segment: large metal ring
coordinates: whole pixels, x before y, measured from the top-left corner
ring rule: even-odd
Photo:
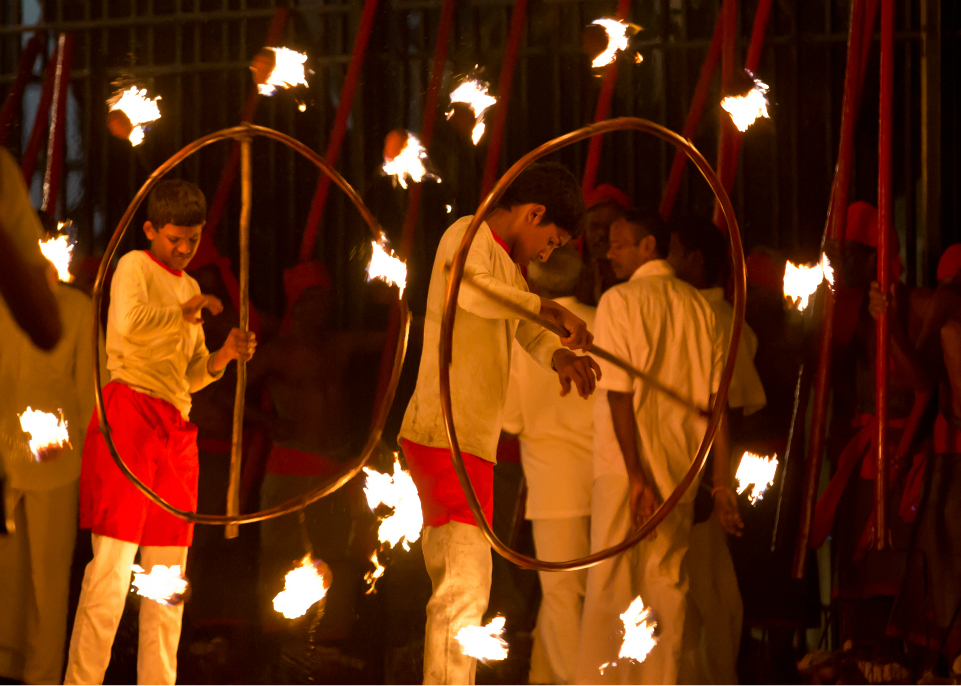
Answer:
[[[302,143],[276,130],[249,124],[243,124],[210,134],[194,141],[175,154],[154,171],[135,196],[120,221],[106,249],[97,274],[93,292],[94,327],[93,332],[96,408],[102,433],[115,463],[128,480],[152,502],[172,515],[193,523],[217,525],[242,524],[266,520],[294,512],[339,489],[359,473],[369,459],[380,440],[389,409],[392,403],[406,351],[410,317],[405,298],[399,301],[400,314],[397,340],[391,377],[381,401],[374,410],[371,433],[359,457],[347,465],[344,470],[308,492],[267,510],[234,516],[201,514],[180,509],[167,502],[139,479],[125,464],[112,440],[110,427],[105,413],[99,366],[100,314],[103,282],[107,268],[136,211],[153,186],[171,169],[195,152],[208,145],[222,140],[258,136],[274,139],[295,150],[312,162],[344,192],[360,213],[377,240],[383,237],[382,229],[360,197],[341,175],[321,156]]]
[[[744,319],[746,292],[746,276],[742,244],[732,204],[715,172],[691,141],[660,125],[640,118],[624,117],[593,124],[551,140],[532,151],[515,163],[497,183],[478,208],[453,259],[442,319],[439,352],[441,405],[451,449],[451,457],[469,506],[480,529],[494,550],[520,567],[542,571],[564,571],[588,568],[629,549],[646,537],[667,517],[695,480],[702,468],[721,420],[726,403]],[[453,420],[449,370],[458,297],[468,253],[476,233],[487,214],[492,210],[507,187],[534,161],[578,141],[615,130],[633,130],[649,133],[683,150],[709,184],[721,207],[728,229],[734,263],[734,320],[728,354],[717,394],[699,450],[688,472],[667,499],[644,524],[619,544],[583,558],[562,562],[549,562],[521,554],[507,546],[496,537],[484,516],[464,464]]]

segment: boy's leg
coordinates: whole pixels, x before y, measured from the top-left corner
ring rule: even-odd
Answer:
[[[427,620],[424,665],[424,684],[474,684],[477,660],[463,654],[459,643],[455,637],[462,627],[480,625],[489,600],[492,566],[490,547],[479,529],[474,525],[453,521],[439,527],[425,527],[423,537],[423,551],[427,569],[432,581],[433,593],[427,607]]]
[[[139,544],[94,534],[92,540],[94,556],[86,568],[70,645],[65,684],[101,684],[111,655],[111,648],[122,614],[131,579],[130,565],[133,563]]]
[[[175,684],[177,671],[177,652],[180,638],[183,610],[183,603],[171,607],[154,601],[142,600],[139,621],[138,684]],[[148,573],[158,564],[168,566],[179,565],[183,574],[186,575],[187,548],[180,546],[143,546],[141,553],[141,565]]]

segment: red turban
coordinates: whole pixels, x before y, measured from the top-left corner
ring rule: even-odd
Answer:
[[[624,209],[629,209],[632,205],[632,201],[624,192],[609,184],[602,184],[584,195],[585,205],[587,209],[609,202],[617,204]]]
[[[858,201],[848,207],[845,229],[845,240],[858,242],[874,248],[878,247],[879,234],[877,209],[864,201]],[[892,256],[889,263],[892,277],[896,280],[900,279],[902,265],[899,253],[900,249],[898,236],[893,230],[889,240],[889,249]]]

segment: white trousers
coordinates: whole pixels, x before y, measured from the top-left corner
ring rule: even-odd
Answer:
[[[688,582],[683,562],[689,545],[694,505],[685,503],[678,505],[658,527],[654,538],[643,541],[629,551],[589,569],[588,574],[575,681],[579,683],[677,684],[682,642]],[[608,474],[595,479],[592,496],[591,551],[595,552],[623,541],[631,529],[629,502],[630,485],[627,476]],[[623,637],[623,623],[620,616],[639,594],[650,609],[658,627],[657,643],[645,660],[638,665],[628,660],[617,660]],[[604,670],[600,673],[601,664],[617,662]]]
[[[464,655],[455,637],[462,627],[481,625],[489,600],[492,570],[491,549],[477,526],[456,522],[451,522],[439,527],[425,527],[423,535],[423,551],[427,570],[432,582],[433,592],[427,606],[427,617],[424,662],[424,684],[475,684],[476,659]]]
[[[696,684],[737,684],[737,662],[743,617],[743,606],[734,567],[723,528],[716,516],[712,515],[710,519],[693,526],[686,564],[689,575],[688,609],[683,640],[683,656],[680,677],[681,683]]]
[[[576,657],[580,638],[581,620],[587,576],[587,569],[569,572],[538,572],[543,594],[535,628],[529,682],[544,684],[573,684]],[[537,557],[547,561],[565,561],[586,556],[590,551],[590,516],[554,519],[532,519],[534,543]]]
[[[16,527],[15,533],[0,537],[0,676],[33,684],[58,684],[62,677],[66,631],[70,570],[77,529],[78,485],[77,481],[46,491],[21,491],[12,489],[7,492],[6,503]]]
[[[134,543],[94,534],[92,538],[94,557],[86,568],[70,645],[65,684],[102,684],[110,658],[112,645],[123,611],[131,579],[131,567],[139,547],[141,551],[141,566],[149,573],[155,565],[180,565],[182,572],[186,570],[187,548],[178,546],[140,546]],[[177,655],[183,610],[183,604],[171,607],[143,598],[139,615],[138,684],[172,684],[176,683]]]

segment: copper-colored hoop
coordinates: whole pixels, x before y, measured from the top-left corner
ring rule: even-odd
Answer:
[[[103,282],[107,268],[136,211],[153,186],[169,171],[193,153],[210,144],[223,140],[262,136],[281,142],[310,160],[345,193],[357,209],[377,240],[384,236],[381,227],[357,193],[337,171],[321,156],[302,143],[276,130],[249,124],[244,124],[215,132],[194,141],[175,154],[153,172],[131,202],[119,223],[106,249],[97,274],[93,292],[94,325],[93,330],[95,395],[100,428],[115,463],[128,480],[152,502],[172,515],[193,523],[215,525],[244,524],[267,520],[297,511],[309,504],[336,491],[360,472],[369,459],[380,440],[386,418],[395,393],[406,351],[410,318],[406,299],[400,299],[399,334],[390,381],[379,406],[375,408],[370,436],[359,457],[343,471],[310,491],[267,510],[234,516],[201,514],[180,509],[167,502],[146,485],[129,469],[120,456],[112,439],[110,427],[105,414],[99,365],[100,331],[100,313]]]
[[[441,326],[439,353],[441,405],[451,449],[451,458],[472,513],[481,531],[494,550],[507,559],[521,567],[541,571],[564,571],[588,568],[627,550],[649,535],[670,513],[697,477],[702,468],[721,420],[726,403],[744,319],[746,292],[746,276],[742,244],[733,208],[729,198],[716,174],[691,141],[660,125],[640,118],[624,117],[593,124],[559,137],[540,146],[517,161],[497,183],[478,208],[453,259]],[[682,480],[666,500],[644,524],[619,544],[583,558],[562,562],[548,562],[521,554],[507,546],[497,538],[484,516],[464,464],[453,420],[449,371],[458,296],[468,252],[481,223],[516,177],[534,161],[578,141],[615,130],[633,130],[649,133],[683,150],[709,184],[721,207],[728,229],[734,262],[734,319],[728,355],[705,435],[692,465]]]

